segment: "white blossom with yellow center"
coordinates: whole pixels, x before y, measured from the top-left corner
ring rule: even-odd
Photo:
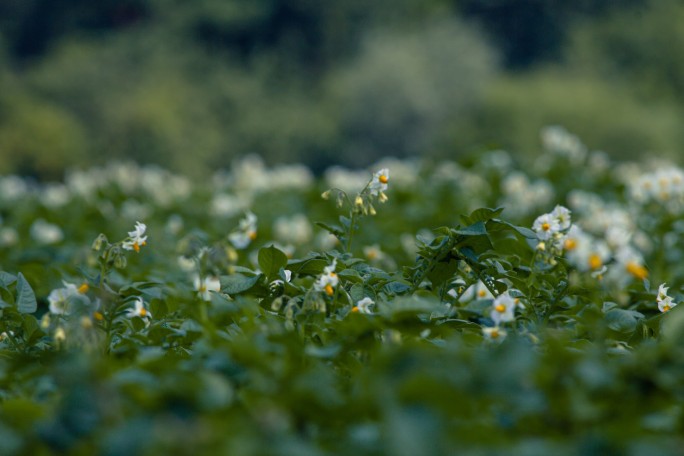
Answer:
[[[141,247],[146,245],[147,236],[145,235],[146,231],[146,225],[140,222],[136,222],[134,230],[129,232],[128,233],[129,238],[122,243],[122,247],[126,250],[134,250],[139,253]]]

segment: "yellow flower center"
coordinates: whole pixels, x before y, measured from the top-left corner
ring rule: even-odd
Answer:
[[[93,313],[93,317],[97,320],[99,321],[103,321],[104,319],[104,315],[100,312],[97,311]]]
[[[329,284],[327,285],[326,285],[324,289],[325,291],[328,296],[332,296],[334,292],[334,291],[333,287]]]
[[[550,229],[550,224],[548,223],[543,223],[541,227],[543,231],[549,231]]]
[[[506,309],[505,305],[501,304],[497,304],[499,305],[495,306],[495,310],[500,313],[504,313]]]
[[[596,270],[602,267],[603,263],[600,256],[597,254],[591,254],[588,261],[589,265],[592,270]]]
[[[354,306],[351,310],[353,312],[359,312],[359,310],[358,306]]]
[[[387,184],[388,182],[388,177],[385,175],[380,175],[378,179],[382,184]]]
[[[565,240],[564,245],[565,250],[566,250],[570,251],[575,249],[577,247],[577,243],[575,239],[573,239],[569,238]]]
[[[636,278],[642,280],[648,277],[648,272],[645,267],[631,260],[626,266],[626,271]]]
[[[255,231],[250,231],[248,234],[249,239],[252,241],[254,241],[257,237],[257,232]]]
[[[89,290],[89,285],[86,283],[82,283],[77,290],[80,294],[84,294],[88,292]]]
[[[493,339],[497,339],[499,336],[500,335],[497,329],[495,329],[490,332],[490,337]]]
[[[137,252],[135,253],[139,253],[140,249],[140,245],[136,242],[133,245],[133,249]]]
[[[483,289],[482,289],[478,291],[478,294],[477,292],[479,298],[483,298],[486,297],[486,291]]]
[[[142,308],[141,308],[139,313],[140,315],[140,317],[145,317],[147,315],[147,311],[144,307]]]
[[[664,305],[663,306],[663,312],[666,312],[670,310],[672,308],[668,305],[666,304]]]

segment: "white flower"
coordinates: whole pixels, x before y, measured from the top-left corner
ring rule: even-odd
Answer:
[[[32,225],[30,229],[31,236],[38,242],[42,244],[54,244],[63,241],[64,235],[60,227],[54,224],[47,222],[42,219],[37,219]]]
[[[389,171],[387,168],[383,168],[374,174],[372,179],[369,185],[370,194],[374,196],[378,196],[383,194],[387,190],[388,186],[389,178]]]
[[[17,243],[19,239],[18,233],[14,228],[10,227],[4,227],[0,229],[0,246],[7,247],[11,246]]]
[[[373,300],[368,297],[366,297],[361,300],[357,302],[355,306],[352,308],[352,312],[357,312],[365,314],[372,314],[370,307],[375,304]]]
[[[493,327],[483,327],[482,330],[484,335],[487,340],[491,341],[500,342],[506,337],[507,333],[504,329],[497,326]]]
[[[146,225],[140,222],[136,222],[134,230],[129,232],[128,233],[129,238],[122,243],[122,247],[126,250],[134,250],[139,253],[140,247],[146,245],[147,236],[145,235],[146,229]]]
[[[557,205],[551,213],[551,214],[558,222],[561,230],[565,230],[570,228],[571,222],[571,212],[566,208],[562,206]]]
[[[336,273],[334,272],[336,267],[336,259],[334,259],[331,265],[324,268],[322,275],[318,277],[318,278],[314,284],[314,289],[317,291],[321,291],[325,292],[328,296],[332,296],[334,292],[334,288],[338,285],[339,279]]]
[[[196,263],[194,259],[182,255],[177,258],[177,260],[178,266],[183,270],[187,272],[189,272],[195,269],[196,267]]]
[[[63,281],[64,287],[52,290],[48,296],[49,309],[52,314],[58,315],[62,314],[67,315],[71,313],[72,309],[71,305],[72,305],[75,299],[81,299],[86,303],[90,303],[90,300],[85,295],[89,289],[88,283],[84,283],[79,286]]]
[[[281,242],[290,243],[297,245],[305,244],[311,240],[313,233],[311,225],[307,217],[303,214],[296,214],[288,217],[286,216],[278,217],[275,221],[273,227],[274,236]]]
[[[563,245],[568,261],[581,272],[594,271],[599,271],[610,258],[610,250],[605,242],[596,240],[591,236],[583,231],[578,225],[572,225],[569,230],[565,238]]]
[[[628,229],[621,225],[613,225],[606,228],[605,235],[606,241],[610,247],[616,250],[628,245],[632,237],[632,232]]]
[[[53,290],[52,290],[48,296],[49,309],[52,314],[58,315],[63,314],[67,315],[71,312],[70,305],[70,298],[78,295],[79,293],[78,289],[75,284],[64,282],[65,287]]]
[[[129,318],[137,317],[144,318],[151,318],[152,314],[145,308],[144,301],[138,297],[134,303],[134,308],[127,311],[126,316]]]
[[[673,302],[671,297],[666,297],[665,299],[658,301],[658,307],[661,312],[666,312],[677,305],[677,304]]]
[[[285,280],[277,279],[272,282],[272,285],[282,285],[287,282],[288,283],[291,281],[292,271],[288,270],[283,270],[284,276],[285,276]]]
[[[536,233],[538,238],[543,241],[546,241],[552,239],[554,235],[560,231],[561,227],[558,219],[551,214],[544,214],[536,218],[533,224],[533,229]]]
[[[623,269],[626,272],[636,279],[641,280],[648,278],[648,272],[644,265],[643,256],[631,246],[627,246],[620,249],[615,256],[617,262]]]
[[[363,249],[364,256],[370,261],[378,261],[384,259],[385,255],[380,248],[378,244],[368,246],[364,246]]]
[[[247,200],[245,197],[233,195],[225,193],[218,193],[213,196],[210,205],[210,212],[213,216],[220,217],[229,217],[234,215],[245,209],[248,204]]]
[[[515,299],[506,292],[498,296],[494,301],[492,310],[490,314],[491,319],[494,321],[496,326],[503,322],[507,322],[514,321],[515,317],[514,312],[516,306],[518,305]]]
[[[492,299],[495,297],[493,295],[485,285],[482,281],[479,281],[467,288],[462,294],[459,299],[460,302],[467,302],[473,300],[477,300]],[[458,291],[453,288],[447,293],[454,298],[458,296]]]
[[[665,287],[666,283],[664,283],[659,286],[658,291],[657,297],[657,301],[660,301],[665,299],[668,297],[667,292],[669,288],[670,287]]]
[[[203,279],[198,276],[195,276],[194,281],[194,286],[197,291],[200,298],[205,301],[211,301],[211,292],[216,292],[220,291],[221,286],[218,278],[210,276],[203,278]]]
[[[229,235],[230,242],[238,249],[245,249],[252,241],[256,239],[257,233],[257,219],[256,215],[248,211],[243,219],[240,220],[238,229]]]
[[[670,287],[665,287],[665,282],[659,286],[657,297],[656,299],[658,304],[658,307],[661,312],[665,312],[669,311],[673,307],[677,305],[677,304],[673,302],[672,297],[667,296],[667,291]]]

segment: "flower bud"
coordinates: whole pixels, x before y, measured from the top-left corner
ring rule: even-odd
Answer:
[[[107,242],[107,239],[105,235],[101,233],[96,238],[93,242],[91,247],[93,251],[98,251],[102,249],[103,244]]]
[[[114,262],[114,266],[119,269],[121,269],[125,268],[127,264],[127,260],[126,259],[123,255],[120,255],[115,258]]]

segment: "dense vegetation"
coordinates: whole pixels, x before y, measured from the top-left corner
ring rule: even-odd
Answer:
[[[299,164],[267,168],[254,156],[235,163],[234,167],[196,182],[156,167],[120,164],[69,173],[63,183],[43,185],[14,176],[0,178],[0,430],[0,454],[26,454],[346,454],[539,454],[679,454],[684,443],[684,359],[683,250],[684,171],[667,162],[615,164],[605,153],[588,150],[577,137],[556,126],[542,131],[544,151],[534,168],[519,165],[504,151],[487,152],[471,163],[386,160],[368,172],[331,167],[320,181]]]

